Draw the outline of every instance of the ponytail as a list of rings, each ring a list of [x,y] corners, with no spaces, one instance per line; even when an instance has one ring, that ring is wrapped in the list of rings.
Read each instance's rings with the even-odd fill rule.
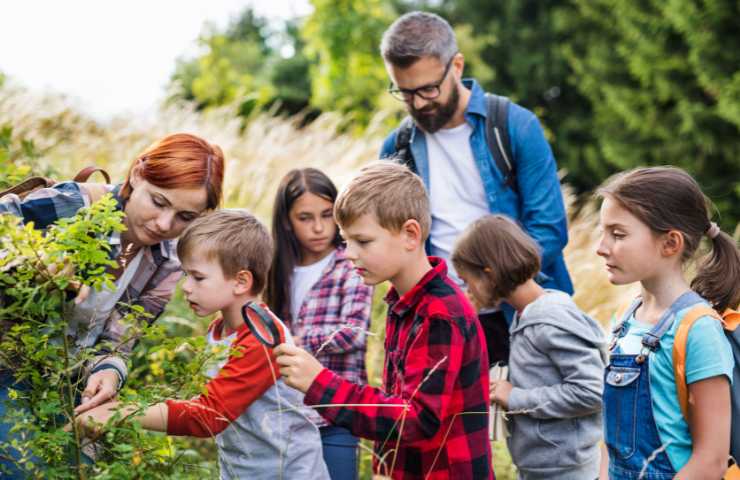
[[[740,303],[740,251],[734,239],[726,233],[719,230],[715,224],[711,223],[707,234],[710,238],[711,246],[711,251],[699,264],[697,274],[691,283],[691,288],[708,301],[720,314],[728,308],[736,309]]]

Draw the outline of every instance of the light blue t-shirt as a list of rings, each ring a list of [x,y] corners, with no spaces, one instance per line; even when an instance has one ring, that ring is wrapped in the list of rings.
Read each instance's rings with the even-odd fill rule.
[[[649,364],[653,412],[662,445],[667,444],[666,452],[676,472],[687,463],[692,451],[692,443],[688,425],[683,417],[678,400],[674,374],[672,355],[675,331],[680,322],[692,306],[678,311],[674,323],[661,339],[659,349],[649,354]],[[718,321],[711,317],[705,316],[698,319],[692,326],[688,335],[686,355],[686,375],[688,384],[716,376],[725,375],[731,382],[734,363],[731,348]],[[637,321],[633,314],[627,321],[627,332],[618,343],[623,354],[639,354],[642,349],[641,337],[655,326]]]

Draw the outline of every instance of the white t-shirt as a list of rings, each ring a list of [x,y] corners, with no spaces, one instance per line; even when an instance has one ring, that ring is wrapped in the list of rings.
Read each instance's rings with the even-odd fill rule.
[[[335,256],[336,249],[319,261],[307,266],[294,266],[291,284],[291,319],[296,320],[301,307],[308,293],[321,277],[322,272]]]
[[[449,261],[454,243],[463,230],[472,222],[489,213],[489,208],[480,173],[473,157],[469,139],[474,129],[465,121],[459,126],[448,129],[442,129],[433,134],[426,134],[428,152],[430,179],[430,203],[432,220],[431,231],[431,254],[445,259],[448,264],[448,271],[451,278],[461,285],[462,283]]]

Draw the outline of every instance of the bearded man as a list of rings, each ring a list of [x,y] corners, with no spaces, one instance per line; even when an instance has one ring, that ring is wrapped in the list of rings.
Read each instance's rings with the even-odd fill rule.
[[[561,252],[567,243],[567,219],[555,160],[538,118],[530,111],[502,97],[485,93],[475,79],[463,79],[464,57],[458,50],[455,34],[447,21],[435,14],[416,11],[401,16],[383,33],[381,52],[390,80],[389,92],[404,104],[409,116],[384,142],[380,158],[392,158],[407,165],[423,179],[429,193],[432,217],[430,237],[427,246],[428,254],[449,259],[456,238],[472,222],[489,213],[501,213],[513,218],[538,242],[542,253],[542,269],[538,280],[543,286],[571,293],[574,289]],[[508,359],[508,328],[513,312],[505,305],[478,312],[486,335],[491,363]],[[448,260],[449,275],[463,286]]]

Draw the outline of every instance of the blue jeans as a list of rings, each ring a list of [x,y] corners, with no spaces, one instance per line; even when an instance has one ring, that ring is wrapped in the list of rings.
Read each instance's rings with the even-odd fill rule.
[[[14,376],[9,372],[0,370],[0,478],[10,480],[23,479],[27,477],[24,471],[20,470],[14,461],[20,460],[21,456],[20,452],[10,447],[10,443],[12,439],[22,439],[22,433],[15,433],[11,434],[10,431],[14,424],[5,421],[9,407],[18,408],[17,402],[9,399],[9,391],[12,389],[18,391],[22,391],[28,388],[22,384],[16,384]],[[5,458],[8,455],[12,460]]]
[[[323,451],[323,457],[329,471],[330,476],[332,480],[356,480],[358,477],[358,469],[357,452],[359,439],[351,434],[347,429],[335,426],[325,426],[319,428],[321,436]]]
[[[15,462],[21,458],[20,452],[10,447],[10,443],[14,438],[19,440],[24,438],[24,432],[9,433],[11,429],[15,423],[9,422],[4,422],[7,416],[7,412],[10,408],[17,409],[21,408],[19,402],[9,399],[9,392],[11,389],[21,392],[28,390],[28,386],[23,383],[16,383],[16,379],[12,373],[6,370],[0,370],[0,479],[5,480],[21,480],[27,478],[28,474],[25,470],[19,469]],[[42,463],[37,457],[30,457],[30,464],[38,468]],[[88,464],[94,463],[88,457],[82,454],[82,462]],[[64,417],[59,415],[58,420],[63,423]],[[11,458],[12,460],[5,458],[6,456]]]

